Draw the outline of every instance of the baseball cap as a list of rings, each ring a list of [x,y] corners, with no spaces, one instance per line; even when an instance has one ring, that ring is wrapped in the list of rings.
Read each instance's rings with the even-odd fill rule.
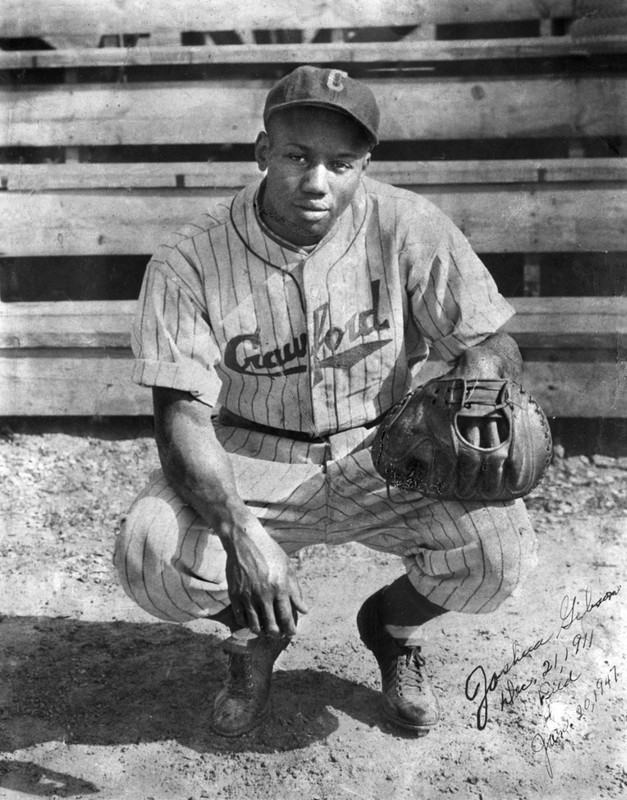
[[[324,69],[311,66],[301,66],[278,81],[268,93],[264,109],[264,124],[277,111],[301,105],[324,107],[344,114],[352,118],[364,128],[372,144],[377,144],[380,113],[375,97],[369,87],[362,83],[349,77],[346,72],[336,69]]]

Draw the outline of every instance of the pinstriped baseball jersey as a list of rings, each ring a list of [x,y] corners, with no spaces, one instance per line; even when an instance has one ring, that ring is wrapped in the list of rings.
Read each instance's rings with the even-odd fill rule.
[[[255,207],[261,181],[246,187],[229,202],[220,202],[168,240],[151,259],[143,285],[133,329],[133,348],[137,359],[133,377],[141,385],[177,388],[212,406],[217,402],[242,417],[275,428],[324,435],[369,423],[400,399],[432,348],[449,364],[463,351],[498,330],[513,313],[463,235],[444,214],[418,195],[365,178],[335,227],[313,248],[298,248],[278,239],[262,223]]]

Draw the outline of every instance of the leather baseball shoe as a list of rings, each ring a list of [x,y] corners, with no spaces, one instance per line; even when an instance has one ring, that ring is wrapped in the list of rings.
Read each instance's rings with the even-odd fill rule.
[[[233,633],[222,645],[223,649],[228,655],[228,665],[227,676],[223,687],[215,698],[211,725],[214,732],[225,737],[236,737],[247,733],[263,721],[270,711],[270,696],[272,672],[275,661],[290,641],[285,637],[271,637],[263,634],[257,635],[245,629]]]
[[[392,723],[421,735],[427,734],[435,725],[440,717],[438,703],[426,675],[424,657],[419,646],[406,646],[390,635],[379,621],[379,596],[382,592],[377,592],[365,601],[357,615],[357,624],[360,636],[366,647],[373,652],[380,668],[382,685],[382,706],[384,714]]]

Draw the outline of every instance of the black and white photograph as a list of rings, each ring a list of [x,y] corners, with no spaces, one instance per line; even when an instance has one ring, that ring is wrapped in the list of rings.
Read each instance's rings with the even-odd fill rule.
[[[627,174],[627,2],[623,0],[311,0],[0,0],[0,695],[0,800],[354,800],[612,800],[627,794]]]

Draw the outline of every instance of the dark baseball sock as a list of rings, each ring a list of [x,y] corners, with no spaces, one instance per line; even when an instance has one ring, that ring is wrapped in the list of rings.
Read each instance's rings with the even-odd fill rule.
[[[241,628],[242,626],[237,623],[231,606],[229,605],[217,614],[209,616],[209,619],[219,622],[227,626],[230,630],[232,632]]]
[[[446,609],[433,603],[417,592],[406,575],[404,575],[385,588],[382,592],[380,599],[380,617],[382,625],[391,625],[401,627],[416,627],[446,612]]]

